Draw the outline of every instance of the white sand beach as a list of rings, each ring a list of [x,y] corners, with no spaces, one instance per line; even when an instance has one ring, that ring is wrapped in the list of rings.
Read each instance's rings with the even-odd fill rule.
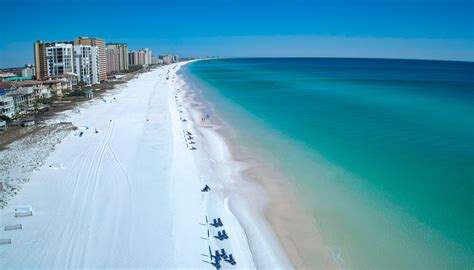
[[[287,269],[293,267],[275,234],[263,215],[266,197],[260,186],[241,179],[242,165],[231,158],[227,145],[213,127],[200,120],[203,116],[186,101],[185,83],[176,73],[185,62],[157,68],[112,91],[103,99],[97,99],[82,105],[76,110],[63,113],[56,121],[69,121],[80,129],[69,133],[52,151],[39,168],[30,172],[28,183],[23,184],[21,191],[9,201],[7,206],[0,210],[0,239],[11,239],[11,244],[0,244],[0,269],[25,268],[192,268],[213,269],[209,252],[223,249],[235,259],[236,265],[221,261],[222,269],[245,268]],[[20,205],[32,210],[32,216],[15,217],[16,210]],[[220,240],[214,237],[224,229],[229,239]],[[209,224],[219,217],[224,225],[216,228]],[[4,230],[5,226],[10,226],[20,224],[22,229]],[[206,184],[212,189],[208,192],[200,192]],[[254,194],[251,198],[244,194]]]

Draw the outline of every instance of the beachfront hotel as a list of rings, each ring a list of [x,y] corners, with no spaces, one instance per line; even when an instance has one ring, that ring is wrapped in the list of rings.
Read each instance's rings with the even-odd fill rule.
[[[57,43],[52,46],[46,47],[46,53],[47,77],[58,77],[62,75],[74,72],[73,65],[73,45],[64,43]]]
[[[129,65],[140,65],[144,66],[156,64],[158,63],[156,58],[152,53],[151,49],[148,48],[144,48],[137,51],[130,51],[129,54]]]
[[[56,42],[43,42],[39,40],[34,43],[34,48],[35,66],[36,70],[35,74],[37,80],[55,79],[76,76],[78,81],[88,85],[97,84],[102,81],[103,75],[101,72],[101,51],[100,46],[85,45],[88,44],[100,44],[101,39],[78,38],[74,41]]]
[[[107,74],[110,74],[119,72],[120,67],[119,66],[119,51],[114,48],[106,48],[106,70]]]
[[[85,45],[94,46],[98,48],[98,52],[99,72],[99,81],[105,81],[107,78],[107,71],[106,50],[105,43],[104,39],[98,38],[83,37],[79,37],[79,38],[74,39],[74,45]]]
[[[39,40],[33,43],[34,55],[34,65],[30,64],[24,66],[4,69],[0,73],[0,116],[11,118],[21,117],[23,115],[35,112],[34,106],[43,103],[40,107],[48,107],[45,102],[50,98],[69,96],[74,91],[83,92],[87,98],[92,97],[89,87],[87,92],[85,86],[92,86],[107,81],[107,73],[129,72],[139,70],[146,66],[155,65],[160,62],[152,53],[151,49],[145,48],[129,53],[127,43],[114,43],[106,44],[104,39],[93,37],[85,37],[81,36],[72,40],[50,42]],[[134,67],[129,69],[130,62]]]
[[[161,55],[160,54],[159,59],[163,61],[164,64],[169,64],[173,62],[173,56],[169,55]]]
[[[99,84],[99,58],[98,47],[94,46],[82,45],[74,45],[74,69],[79,81],[83,82],[86,85]]]
[[[37,80],[41,80],[45,79],[48,75],[47,66],[46,51],[46,47],[54,45],[54,43],[46,43],[40,40],[37,40],[34,44],[34,55],[35,71],[35,75]]]
[[[108,74],[126,71],[129,69],[129,61],[128,48],[128,44],[124,43],[109,43],[106,48],[107,52],[107,72]]]

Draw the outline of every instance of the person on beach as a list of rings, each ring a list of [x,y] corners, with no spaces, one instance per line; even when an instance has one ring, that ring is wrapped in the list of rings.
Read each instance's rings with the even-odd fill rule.
[[[208,192],[210,189],[210,188],[206,183],[205,187],[200,191],[204,192]]]

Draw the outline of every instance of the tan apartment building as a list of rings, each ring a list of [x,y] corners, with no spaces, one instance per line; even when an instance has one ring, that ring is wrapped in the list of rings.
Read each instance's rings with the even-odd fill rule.
[[[42,42],[41,40],[37,40],[34,44],[34,57],[35,67],[36,69],[35,76],[37,80],[42,80],[48,76],[47,68],[46,49],[46,47],[50,44]]]
[[[99,71],[99,81],[103,81],[107,79],[107,61],[106,48],[104,39],[98,38],[80,37],[75,39],[74,40],[74,45],[85,45],[94,46],[98,47],[98,51]]]
[[[108,58],[107,59],[107,65],[108,67],[112,67],[118,66],[118,70],[114,70],[117,68],[113,68],[111,71],[110,68],[109,68],[109,72],[116,72],[125,71],[129,69],[129,67],[128,44],[124,43],[109,43],[111,44],[107,44],[107,49],[110,53],[107,54]]]
[[[107,55],[107,74],[113,74],[119,72],[120,69],[119,64],[119,51],[113,48],[108,48],[106,49]]]

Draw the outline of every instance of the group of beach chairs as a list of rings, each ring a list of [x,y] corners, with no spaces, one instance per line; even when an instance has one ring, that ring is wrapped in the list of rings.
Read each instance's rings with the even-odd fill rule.
[[[4,227],[4,231],[22,230],[22,225],[20,224],[14,224],[12,225],[5,225]],[[0,238],[0,245],[11,244],[12,242],[10,238]]]
[[[222,220],[219,218],[215,219],[213,219],[213,223],[210,223],[210,225],[216,227],[216,228],[219,227],[223,226]]]
[[[224,248],[215,250],[213,254],[209,245],[209,251],[210,257],[212,262],[210,263],[218,270],[222,268],[221,262],[223,261],[228,263],[232,265],[236,265],[236,262],[232,254],[227,254],[227,253]],[[225,230],[221,230],[219,231],[218,231],[216,236],[213,236],[221,241],[222,241],[230,238],[229,237]],[[222,218],[214,218],[212,222],[213,223],[208,224],[216,228],[223,227],[224,225],[221,219]]]
[[[217,268],[215,269],[220,269],[222,268],[221,263],[222,260],[232,265],[235,265],[236,263],[235,259],[234,259],[232,254],[227,254],[224,248],[220,250],[215,250],[214,254],[211,253],[210,256],[211,256],[211,260],[213,260],[212,265],[213,265]]]
[[[33,210],[31,206],[29,205],[18,205],[15,209],[15,215],[14,213],[15,218],[19,218],[28,217],[33,215]],[[16,223],[18,224],[5,225],[3,229],[6,231],[21,230],[23,229],[22,224]],[[2,245],[11,244],[12,242],[10,238],[0,238],[0,245]]]
[[[197,148],[193,145],[195,144],[194,139],[191,132],[183,130],[185,142],[188,149],[193,150],[197,150]],[[175,100],[177,104],[178,102],[178,95],[177,95],[180,91],[179,87],[176,91],[175,96]],[[179,114],[181,115],[183,112],[184,111],[179,108],[183,106],[180,104],[178,104],[177,109]],[[180,116],[180,121],[183,122],[187,122],[187,120],[183,117]]]
[[[184,138],[187,146],[190,150],[194,150],[198,149],[193,145],[195,144],[193,134],[191,132],[187,131],[183,131],[184,135]]]
[[[225,230],[221,230],[223,231],[218,231],[217,235],[215,236],[214,237],[222,241],[225,240],[229,238]]]

